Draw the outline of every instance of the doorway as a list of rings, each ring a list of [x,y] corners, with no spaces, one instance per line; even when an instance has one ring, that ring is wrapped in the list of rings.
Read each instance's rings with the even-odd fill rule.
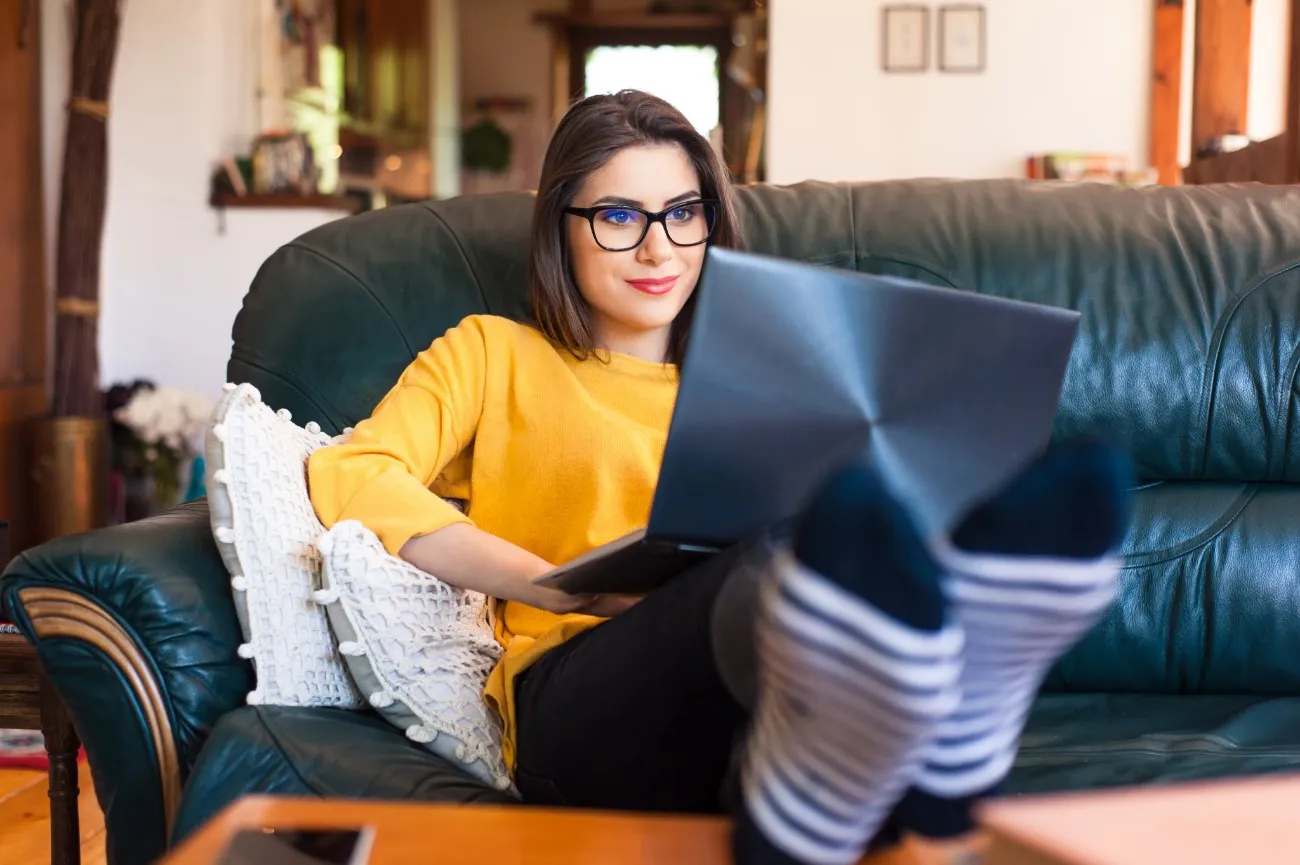
[[[724,21],[706,26],[664,27],[575,26],[567,34],[568,47],[569,95],[575,97],[627,88],[641,89],[659,96],[682,110],[700,133],[711,140],[720,153],[724,152],[723,133],[730,126],[739,127],[739,96],[724,74],[733,52],[731,26]]]

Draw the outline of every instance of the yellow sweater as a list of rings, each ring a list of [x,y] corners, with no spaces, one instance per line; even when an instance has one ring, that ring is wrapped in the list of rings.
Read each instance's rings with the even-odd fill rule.
[[[580,362],[533,328],[495,316],[471,316],[419,354],[368,419],[358,424],[348,443],[316,450],[307,464],[311,499],[324,526],[355,519],[374,532],[394,556],[409,539],[464,520],[557,565],[646,524],[677,390],[677,368],[612,352]],[[558,616],[514,601],[497,604],[496,634],[505,651],[488,680],[484,696],[502,718],[506,764],[514,768],[515,721],[513,680],[543,653],[602,620],[584,615]],[[443,497],[468,500],[466,515],[445,502]]]

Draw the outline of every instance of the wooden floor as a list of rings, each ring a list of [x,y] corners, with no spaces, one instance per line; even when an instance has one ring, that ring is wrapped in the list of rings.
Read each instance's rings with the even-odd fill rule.
[[[0,845],[4,865],[47,865],[50,861],[50,830],[46,773],[37,771],[9,769],[0,769]],[[80,822],[83,865],[105,865],[105,845],[104,820],[96,801],[87,764],[83,761],[80,765]]]

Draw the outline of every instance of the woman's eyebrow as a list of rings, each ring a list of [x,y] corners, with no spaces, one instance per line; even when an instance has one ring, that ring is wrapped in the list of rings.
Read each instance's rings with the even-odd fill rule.
[[[643,208],[643,203],[637,200],[616,196],[605,196],[596,200],[592,206],[611,205]],[[696,190],[691,190],[667,200],[664,206],[671,206],[681,202],[700,197],[700,193]]]

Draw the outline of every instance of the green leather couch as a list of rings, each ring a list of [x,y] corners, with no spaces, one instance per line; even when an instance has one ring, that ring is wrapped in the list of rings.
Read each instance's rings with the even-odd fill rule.
[[[1131,448],[1144,478],[1118,599],[1104,621],[1055,668],[1029,720],[1010,793],[1148,783],[1300,769],[1300,486],[1300,400],[1300,189],[1265,187],[1126,190],[1040,183],[927,181],[747,188],[739,192],[746,241],[755,251],[1079,309],[1083,325],[1059,413],[1059,434],[1101,433]],[[97,794],[106,812],[110,863],[147,863],[244,792],[494,802],[501,797],[440,762],[371,714],[245,706],[253,671],[235,653],[240,637],[226,573],[211,539],[206,506],[200,502],[145,521],[52,542],[21,555],[0,582],[3,607],[34,644],[84,739]],[[469,312],[524,316],[525,246],[532,199],[520,193],[405,206],[327,224],[276,252],[260,271],[235,322],[229,379],[255,383],[268,402],[334,432],[366,415],[414,354]]]

